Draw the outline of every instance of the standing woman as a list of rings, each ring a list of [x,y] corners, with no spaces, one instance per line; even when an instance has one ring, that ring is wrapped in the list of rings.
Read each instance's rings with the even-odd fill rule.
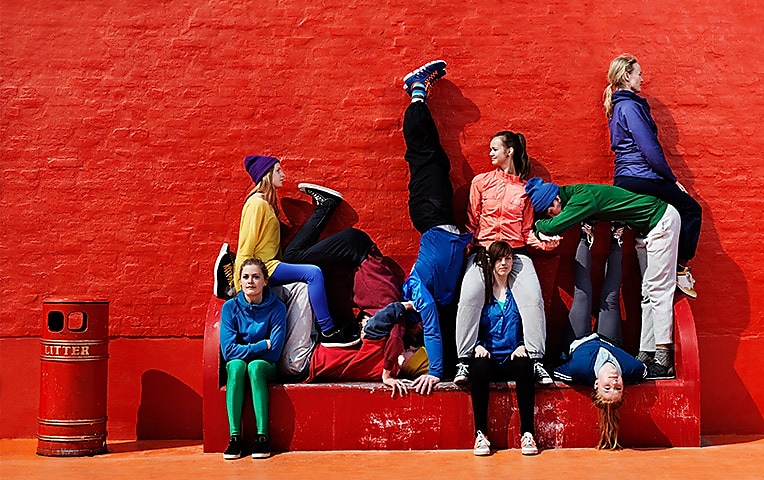
[[[516,380],[516,394],[519,412],[521,437],[520,442],[522,455],[536,455],[538,451],[534,438],[534,416],[535,394],[533,365],[523,341],[523,326],[517,306],[508,284],[508,279],[513,263],[512,249],[507,242],[499,241],[491,244],[486,253],[478,261],[483,269],[486,280],[485,298],[486,302],[480,318],[478,339],[474,357],[471,362],[471,392],[476,438],[473,453],[478,456],[490,455],[490,443],[487,438],[488,426],[489,382],[493,380]]]
[[[221,310],[220,337],[221,350],[225,361],[227,374],[226,403],[229,423],[230,441],[224,453],[224,459],[235,459],[240,457],[242,452],[241,421],[244,396],[246,388],[245,382],[248,376],[251,390],[257,430],[256,442],[252,454],[252,458],[265,458],[270,456],[268,429],[269,396],[267,382],[276,379],[276,368],[284,343],[286,324],[286,306],[267,288],[268,272],[265,263],[255,257],[242,261],[238,277],[242,290],[233,298],[225,302]]]
[[[512,269],[509,276],[509,286],[517,303],[522,319],[527,352],[533,361],[535,378],[540,384],[551,384],[552,380],[540,362],[545,354],[546,326],[544,306],[540,284],[534,266],[526,248],[527,245],[549,251],[559,245],[559,237],[542,243],[532,233],[534,211],[525,192],[525,182],[530,172],[530,164],[526,149],[525,137],[521,134],[503,130],[492,137],[490,144],[490,157],[494,170],[476,176],[472,181],[468,209],[468,229],[474,233],[472,254],[468,258],[459,300],[456,321],[456,337],[458,361],[454,382],[460,384],[467,383],[469,375],[469,364],[477,338],[480,316],[485,302],[484,291],[486,281],[476,259],[494,241],[506,241],[514,250]]]
[[[657,136],[657,127],[651,115],[647,100],[637,94],[641,92],[642,70],[636,58],[624,53],[611,62],[608,73],[609,84],[604,91],[604,106],[608,121],[612,149],[616,154],[615,162],[614,185],[637,193],[651,195],[663,200],[676,208],[681,218],[681,226],[678,251],[677,276],[677,288],[692,298],[696,298],[695,283],[687,263],[695,256],[701,227],[702,213],[701,207],[687,192],[684,186],[677,180],[667,162]]]
[[[279,212],[276,191],[283,186],[285,176],[278,159],[274,157],[253,155],[245,158],[245,168],[256,185],[243,205],[235,265],[236,272],[245,260],[254,257],[262,259],[267,267],[272,285],[281,285],[294,282],[306,282],[311,305],[321,332],[320,340],[326,347],[338,347],[349,346],[360,342],[358,336],[337,328],[329,312],[322,270],[314,264],[295,264],[282,262],[280,250],[280,223],[278,217]],[[320,231],[331,213],[330,203],[335,207],[342,199],[334,190],[322,189],[336,197],[318,204],[311,219],[304,225],[295,237],[300,239],[317,236],[314,231]],[[305,191],[315,197],[317,186],[310,185]],[[296,257],[301,249],[306,249],[303,240],[299,240],[300,246],[291,256]],[[241,288],[240,281],[235,277],[235,287],[238,292]],[[336,261],[343,261],[338,255],[334,255]]]

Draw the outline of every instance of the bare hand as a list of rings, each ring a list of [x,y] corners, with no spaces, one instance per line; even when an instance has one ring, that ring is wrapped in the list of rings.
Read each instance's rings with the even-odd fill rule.
[[[394,398],[397,392],[403,398],[408,392],[408,388],[412,385],[413,381],[406,379],[401,379],[389,378],[385,380],[384,379],[384,383],[392,388],[391,398]]]
[[[475,357],[480,358],[489,358],[491,357],[490,352],[481,345],[477,345],[475,348]]]
[[[527,351],[524,345],[519,345],[514,351],[511,355],[510,359],[512,360],[519,357],[528,357]]]
[[[271,348],[271,341],[268,339],[266,339],[266,341],[267,349],[270,350]]]
[[[676,181],[676,185],[682,192],[687,193],[687,191],[683,185],[678,181]]]
[[[434,386],[435,385],[440,382],[440,378],[427,374],[420,376],[412,382],[411,387],[415,391],[420,394],[424,395],[428,395],[431,393]]]
[[[555,242],[558,244],[562,237],[558,235],[550,236],[547,235],[540,232],[536,233],[538,239],[543,242]]]

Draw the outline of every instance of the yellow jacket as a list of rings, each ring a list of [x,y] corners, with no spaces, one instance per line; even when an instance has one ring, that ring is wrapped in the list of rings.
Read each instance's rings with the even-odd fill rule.
[[[272,207],[258,195],[252,194],[248,198],[243,206],[240,225],[238,247],[236,254],[234,281],[237,292],[241,289],[239,278],[239,273],[242,263],[249,258],[257,257],[265,262],[270,276],[280,262],[281,255],[280,250],[280,223]]]

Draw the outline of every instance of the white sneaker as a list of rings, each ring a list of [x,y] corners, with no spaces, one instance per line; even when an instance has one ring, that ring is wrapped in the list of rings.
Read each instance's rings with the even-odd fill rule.
[[[457,370],[453,382],[458,385],[463,385],[469,382],[469,365],[463,362],[459,362],[456,366]]]
[[[685,267],[681,270],[677,271],[676,286],[679,290],[687,295],[692,298],[697,298],[697,294],[694,288],[695,281],[690,272],[689,267]]]
[[[521,437],[521,449],[522,455],[534,455],[538,454],[538,449],[535,441],[532,434],[529,432],[525,432]]]
[[[542,385],[549,385],[553,384],[553,380],[547,371],[546,371],[541,362],[537,361],[533,362],[534,377],[536,382]]]
[[[480,431],[477,431],[476,438],[473,450],[473,454],[476,456],[487,456],[491,454],[490,443],[486,436]]]

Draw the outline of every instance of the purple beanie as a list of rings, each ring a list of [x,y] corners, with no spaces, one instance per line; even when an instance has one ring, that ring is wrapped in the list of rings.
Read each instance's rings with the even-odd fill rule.
[[[280,161],[275,157],[255,155],[250,155],[245,158],[244,163],[245,168],[255,184],[259,183],[271,167]]]
[[[559,187],[555,184],[551,182],[544,183],[542,179],[538,177],[535,177],[528,180],[525,189],[526,193],[530,198],[533,207],[536,212],[545,212],[552,204],[559,192]]]

